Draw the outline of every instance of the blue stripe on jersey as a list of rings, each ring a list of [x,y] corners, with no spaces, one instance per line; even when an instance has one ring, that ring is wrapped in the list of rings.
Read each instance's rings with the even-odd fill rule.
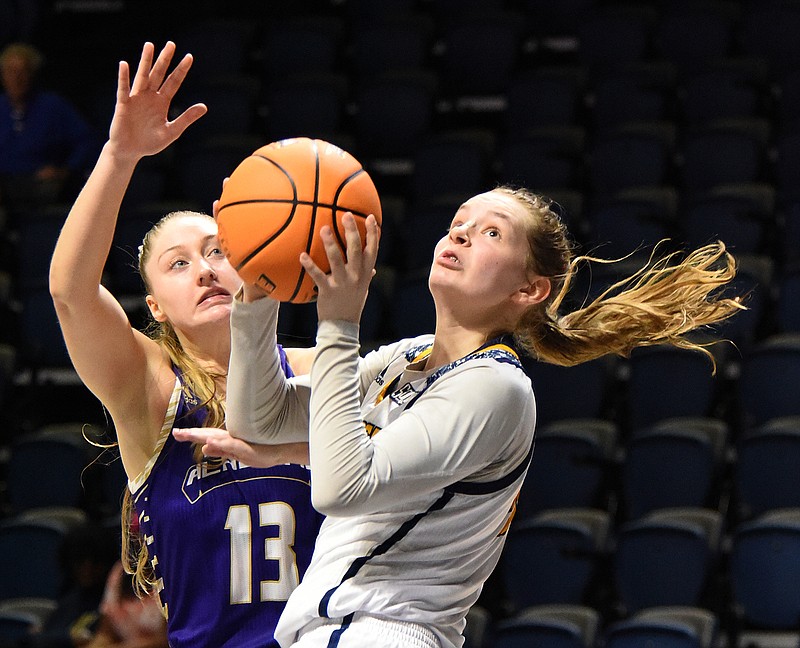
[[[526,470],[532,455],[533,445],[526,456],[508,475],[493,481],[481,483],[458,482],[446,488],[443,493],[426,511],[419,513],[401,525],[389,538],[378,545],[368,554],[355,559],[342,578],[339,584],[327,591],[322,598],[318,607],[318,614],[324,618],[329,618],[328,607],[330,600],[340,586],[358,573],[360,569],[374,557],[385,553],[404,538],[426,516],[443,508],[455,494],[486,494],[502,490],[515,481]],[[517,353],[508,344],[506,338],[496,338],[473,352],[457,360],[439,368],[428,377],[424,386],[406,405],[405,409],[411,407],[422,394],[437,380],[451,370],[472,359],[490,358],[503,363],[507,363],[522,368]],[[344,617],[340,627],[332,633],[327,648],[336,648],[344,631],[348,628],[353,618],[353,614]],[[429,343],[406,350],[404,355],[407,363],[413,362],[433,346]],[[385,387],[386,393],[391,393],[400,378],[400,374]],[[379,374],[378,383],[382,380],[389,367],[388,366]]]
[[[401,525],[387,540],[376,546],[370,554],[357,558],[351,565],[337,586],[330,589],[322,598],[318,610],[321,617],[329,618],[327,607],[331,597],[342,583],[355,576],[360,569],[374,557],[385,553],[401,540],[426,516],[443,508],[453,497],[453,492],[446,492],[425,511],[419,513]]]
[[[520,477],[527,468],[531,460],[534,447],[533,442],[525,458],[508,474],[496,480],[485,482],[469,482],[465,481],[457,482],[446,488],[446,490],[455,493],[470,495],[484,495],[499,491],[509,486]]]
[[[355,613],[351,613],[344,617],[341,626],[331,634],[327,648],[337,648],[339,644],[342,634],[349,628]]]

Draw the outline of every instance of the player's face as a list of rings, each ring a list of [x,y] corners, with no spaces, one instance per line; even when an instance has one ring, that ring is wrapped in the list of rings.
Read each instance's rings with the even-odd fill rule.
[[[218,238],[216,222],[201,216],[181,216],[165,222],[152,242],[152,246],[146,269],[151,292],[146,299],[156,321],[169,321],[176,329],[187,331],[196,326],[229,318],[233,296],[241,284],[241,280],[222,252]]]
[[[437,303],[442,300],[459,301],[475,312],[483,311],[505,324],[506,314],[512,319],[530,305],[547,297],[537,293],[535,301],[531,302],[531,286],[541,281],[540,290],[549,290],[549,282],[527,270],[530,250],[525,227],[526,219],[530,217],[523,205],[512,197],[498,192],[487,192],[469,199],[458,209],[447,233],[436,245],[429,283]]]

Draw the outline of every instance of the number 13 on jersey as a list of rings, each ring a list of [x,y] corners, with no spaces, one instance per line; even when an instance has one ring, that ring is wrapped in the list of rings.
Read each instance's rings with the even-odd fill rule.
[[[253,587],[256,574],[263,574],[264,566],[257,565],[252,564],[262,556],[264,561],[273,562],[276,568],[277,578],[258,581],[259,601],[286,601],[299,582],[299,575],[294,547],[296,522],[293,508],[284,502],[259,503],[256,516],[251,515],[251,507],[246,504],[230,506],[224,528],[230,532],[230,604],[244,604],[253,602]],[[253,542],[260,543],[255,547],[259,552],[254,554]],[[258,527],[253,530],[254,516]],[[268,536],[265,528],[271,528]]]

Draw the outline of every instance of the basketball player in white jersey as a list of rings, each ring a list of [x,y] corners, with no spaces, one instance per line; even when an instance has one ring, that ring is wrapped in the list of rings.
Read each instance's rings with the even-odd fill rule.
[[[435,334],[402,341],[359,358],[359,321],[376,260],[379,234],[375,218],[369,218],[364,250],[352,218],[346,219],[347,251],[343,257],[329,229],[322,232],[332,271],[324,275],[305,253],[300,260],[319,288],[317,352],[310,377],[287,379],[281,371],[275,342],[278,304],[249,290],[233,306],[227,421],[231,435],[260,444],[310,439],[313,505],[325,516],[309,569],[287,604],[275,634],[281,646],[361,648],[455,648],[462,645],[465,616],[498,561],[532,453],[536,411],[532,384],[519,365],[517,347],[546,361],[570,366],[609,353],[626,354],[637,345],[669,343],[706,352],[683,337],[693,328],[723,319],[742,308],[736,300],[718,298],[711,292],[735,276],[734,262],[721,243],[702,248],[683,258],[658,259],[640,273],[634,285],[563,316],[558,313],[576,264],[564,228],[546,199],[524,190],[502,187],[473,197],[462,205],[435,251],[429,281],[437,316]],[[187,434],[207,443],[211,453],[226,454],[225,433],[196,430]]]

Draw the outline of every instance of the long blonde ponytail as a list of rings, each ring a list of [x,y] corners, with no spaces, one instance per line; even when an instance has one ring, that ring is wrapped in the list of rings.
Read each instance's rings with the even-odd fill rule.
[[[536,359],[559,365],[571,366],[609,354],[628,356],[635,347],[667,344],[704,353],[714,362],[713,356],[705,346],[688,335],[698,330],[722,322],[744,308],[741,297],[727,297],[722,290],[736,275],[736,261],[721,241],[687,253],[674,252],[658,257],[655,249],[648,262],[630,276],[611,285],[589,303],[567,313],[560,313],[580,265],[595,263],[607,264],[615,262],[590,256],[574,256],[565,227],[552,209],[548,199],[523,189],[500,187],[496,191],[512,196],[525,206],[530,215],[528,237],[530,246],[529,267],[532,272],[551,279],[553,290],[548,300],[531,308],[522,318],[514,332],[518,343]]]

